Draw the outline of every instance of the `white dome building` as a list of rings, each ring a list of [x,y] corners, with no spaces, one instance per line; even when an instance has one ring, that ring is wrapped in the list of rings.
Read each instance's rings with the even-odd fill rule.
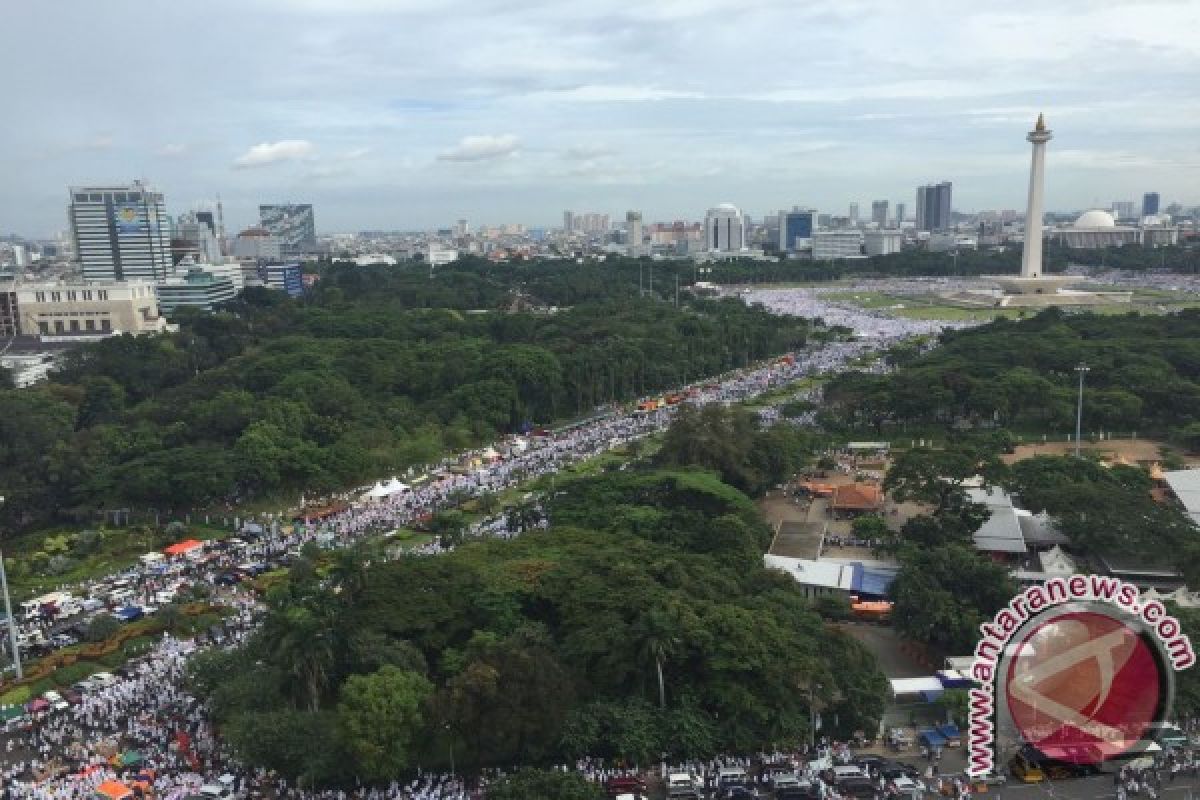
[[[1087,211],[1080,215],[1072,226],[1077,229],[1088,229],[1111,228],[1116,227],[1116,222],[1111,213],[1103,210],[1096,209]]]
[[[1060,230],[1058,235],[1063,243],[1070,248],[1094,249],[1119,246],[1139,243],[1141,239],[1139,228],[1118,226],[1112,214],[1099,208],[1082,213],[1071,226]]]

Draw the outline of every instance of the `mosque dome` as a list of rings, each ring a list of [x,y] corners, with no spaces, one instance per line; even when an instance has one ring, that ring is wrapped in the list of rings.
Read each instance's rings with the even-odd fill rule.
[[[1112,228],[1117,226],[1113,217],[1108,211],[1098,210],[1090,210],[1080,215],[1073,225],[1074,228],[1085,228],[1089,229],[1098,228]]]

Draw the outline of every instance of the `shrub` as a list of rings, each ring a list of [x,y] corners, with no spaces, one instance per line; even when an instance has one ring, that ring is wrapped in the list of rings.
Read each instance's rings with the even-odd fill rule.
[[[48,561],[45,567],[45,573],[49,575],[61,575],[72,570],[77,563],[68,556],[59,554],[51,557]]]
[[[72,542],[71,551],[76,557],[85,557],[95,553],[100,549],[102,538],[100,532],[93,530],[84,530],[75,536]]]
[[[0,695],[0,706],[17,705],[23,705],[28,702],[33,698],[33,693],[30,686],[18,686]]]
[[[121,623],[113,616],[109,614],[100,614],[93,618],[88,625],[86,633],[86,637],[89,641],[96,642],[102,642],[115,635],[121,629]]]
[[[51,678],[59,687],[67,687],[101,670],[100,666],[94,662],[88,661],[83,661],[61,667],[52,674]]]

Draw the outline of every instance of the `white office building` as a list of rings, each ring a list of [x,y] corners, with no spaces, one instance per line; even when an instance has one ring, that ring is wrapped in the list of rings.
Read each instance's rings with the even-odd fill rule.
[[[812,241],[812,260],[823,260],[862,257],[863,233],[857,230],[831,230],[829,231],[818,231],[813,234]]]
[[[88,282],[143,280],[154,282],[164,280],[172,274],[173,267],[170,243],[171,223],[166,214],[163,195],[136,180],[131,184],[118,186],[72,187],[70,191],[69,217],[76,255],[82,267],[83,279]]]
[[[745,249],[745,227],[742,212],[732,204],[725,203],[707,211],[705,223],[705,248],[711,252],[737,252]]]
[[[866,255],[871,256],[883,256],[901,252],[904,236],[900,230],[871,230],[864,233],[864,244]]]

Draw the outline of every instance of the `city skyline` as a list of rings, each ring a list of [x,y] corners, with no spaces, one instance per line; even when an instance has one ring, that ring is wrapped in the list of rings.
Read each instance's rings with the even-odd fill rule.
[[[661,2],[642,8],[592,0],[567,7],[526,4],[303,0],[168,6],[149,16],[122,0],[102,6],[13,7],[3,65],[24,77],[7,93],[14,121],[0,135],[7,179],[0,187],[0,229],[43,237],[65,229],[64,188],[146,179],[164,193],[172,216],[221,195],[230,232],[255,223],[259,204],[302,201],[318,208],[320,231],[447,228],[460,218],[553,227],[564,209],[642,210],[645,220],[701,219],[709,206],[730,202],[754,216],[804,203],[828,211],[880,199],[912,204],[913,187],[946,179],[954,183],[956,211],[1023,207],[1025,153],[1013,140],[1044,110],[1061,143],[1045,190],[1048,210],[1103,208],[1157,191],[1163,202],[1195,203],[1200,160],[1193,145],[1200,99],[1190,78],[1200,66],[1189,33],[1200,19],[1196,3],[1099,4],[1019,2],[998,11],[958,11],[946,18],[936,2],[901,8],[877,2],[793,4],[754,1],[739,11],[738,25],[713,25],[729,8],[716,2]],[[95,41],[138,54],[140,83],[125,85],[96,61]],[[246,30],[269,31],[248,49]],[[797,38],[805,43],[804,62],[796,62]],[[1128,67],[1143,62],[1155,79]]]

